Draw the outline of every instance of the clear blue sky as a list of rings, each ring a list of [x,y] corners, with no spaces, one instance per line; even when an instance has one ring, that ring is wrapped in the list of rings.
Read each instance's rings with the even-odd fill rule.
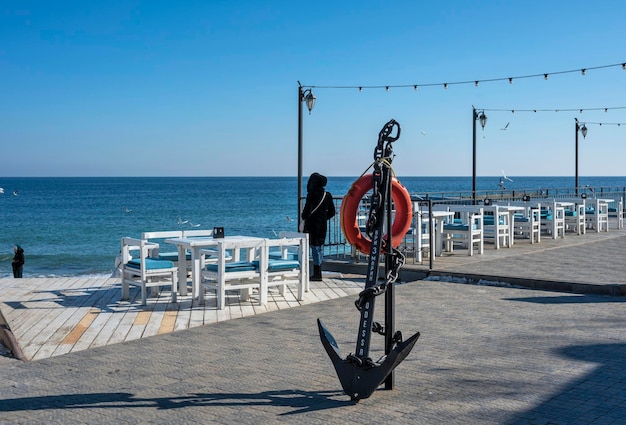
[[[186,0],[182,1],[56,1],[0,0],[0,176],[297,176],[297,80],[305,86],[360,86],[422,84],[493,79],[580,69],[626,62],[626,3],[622,0],[589,2],[577,0],[537,1],[291,1]],[[395,148],[394,170],[401,176],[472,176],[472,106],[488,109],[561,109],[626,107],[626,72],[622,66],[540,78],[460,85],[414,88],[352,89],[313,88],[317,102],[312,114],[304,113],[304,174],[318,171],[330,176],[357,176],[370,164],[379,129],[394,117],[403,129]],[[478,175],[564,175],[574,175],[575,117],[583,122],[626,123],[626,108],[605,111],[516,113],[489,111],[486,129],[478,129]],[[580,175],[625,175],[626,126],[590,125],[587,137],[580,141]]]

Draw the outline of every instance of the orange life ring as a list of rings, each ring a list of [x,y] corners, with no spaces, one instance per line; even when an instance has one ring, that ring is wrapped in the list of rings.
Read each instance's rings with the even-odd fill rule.
[[[353,183],[347,194],[343,198],[340,211],[342,230],[348,242],[353,245],[360,251],[364,253],[369,254],[371,250],[371,240],[366,233],[361,232],[357,219],[357,211],[362,198],[367,192],[373,188],[372,174],[368,174],[361,177],[360,179]],[[412,203],[410,195],[407,190],[396,178],[392,178],[392,197],[395,211],[395,215],[392,227],[392,243],[393,247],[399,246],[404,236],[411,226],[412,214]]]

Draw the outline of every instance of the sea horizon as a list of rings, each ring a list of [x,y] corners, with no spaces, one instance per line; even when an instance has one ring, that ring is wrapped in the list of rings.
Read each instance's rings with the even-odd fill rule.
[[[115,258],[119,252],[121,237],[140,237],[142,232],[199,228],[211,229],[215,226],[223,226],[227,233],[273,238],[282,230],[295,230],[297,226],[297,177],[156,177],[95,177],[0,177],[0,186],[5,190],[0,196],[0,277],[12,277],[11,264],[14,244],[24,247],[26,260],[24,277],[92,276],[110,276],[114,270]],[[411,194],[462,192],[471,192],[473,178],[452,176],[434,177],[397,177]],[[504,180],[508,190],[531,190],[554,188],[574,188],[574,176],[506,176],[512,181]],[[626,192],[626,176],[579,176],[579,187],[618,187]],[[341,198],[358,176],[328,176],[327,190],[336,198]],[[501,176],[477,176],[477,191],[498,191]]]

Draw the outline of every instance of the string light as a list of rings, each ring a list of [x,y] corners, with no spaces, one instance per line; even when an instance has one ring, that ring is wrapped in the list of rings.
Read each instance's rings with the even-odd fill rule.
[[[607,107],[585,108],[569,108],[561,109],[563,108],[543,109],[504,109],[482,108],[475,108],[483,111],[500,112],[507,112],[509,111],[513,113],[518,112],[577,112],[581,113],[584,111],[601,111],[608,112],[609,110],[613,110],[626,109],[626,106],[620,106],[618,107]]]
[[[581,73],[583,76],[588,71],[621,66],[622,69],[626,70],[626,62],[619,62],[621,63],[593,67],[579,68],[571,70],[560,71],[545,73],[506,77],[501,78],[481,79],[476,79],[452,82],[446,82],[419,84],[414,83],[410,84],[392,85],[349,86],[326,86],[316,85],[302,86],[306,88],[325,89],[357,89],[361,91],[364,89],[376,89],[383,88],[389,91],[390,88],[404,88],[411,87],[417,90],[417,86],[428,87],[443,86],[445,90],[452,85],[457,85],[474,84],[477,88],[480,83],[491,82],[508,81],[511,85],[514,79],[522,79],[542,77],[547,81],[549,76],[573,73]]]
[[[610,110],[626,109],[626,106],[621,106],[619,107],[593,108],[552,109],[503,109],[481,108],[473,108],[475,109],[479,109],[484,112],[486,111],[491,112],[506,112],[510,111],[513,115],[516,112],[531,112],[535,113],[540,112],[577,112],[581,113],[584,111],[598,111],[604,110],[606,113]],[[605,122],[589,122],[585,121],[584,124],[589,124],[602,126],[603,125],[615,125],[619,127],[622,125],[626,125],[626,123],[621,123],[617,122],[613,123]]]

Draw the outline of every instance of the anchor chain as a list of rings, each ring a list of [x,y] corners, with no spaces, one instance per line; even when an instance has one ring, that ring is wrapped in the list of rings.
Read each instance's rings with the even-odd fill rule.
[[[368,287],[359,293],[359,297],[355,302],[356,309],[360,311],[366,303],[370,299],[383,294],[386,292],[388,285],[395,283],[399,276],[399,270],[405,263],[405,256],[397,249],[393,248],[392,255],[392,264],[387,273],[385,282],[380,284]]]

